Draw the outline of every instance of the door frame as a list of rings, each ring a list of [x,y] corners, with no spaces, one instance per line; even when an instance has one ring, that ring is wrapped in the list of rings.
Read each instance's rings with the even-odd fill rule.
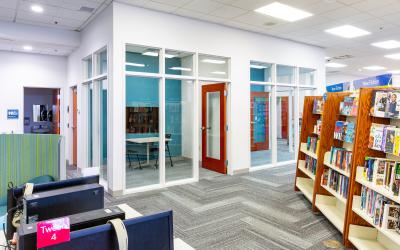
[[[260,97],[266,98],[268,100],[264,103],[266,103],[266,107],[268,107],[268,111],[266,115],[267,118],[265,123],[266,123],[265,129],[266,139],[265,143],[256,143],[255,144],[253,135],[254,127],[254,122],[253,124],[254,116],[254,107],[250,106],[251,112],[250,117],[252,118],[250,119],[251,125],[251,133],[250,137],[251,141],[251,152],[256,151],[266,150],[270,150],[270,130],[271,132],[270,124],[270,120],[271,104],[270,100],[271,94],[270,92],[265,92],[251,91],[250,94],[251,102],[250,100],[250,105],[251,105],[253,98]]]
[[[78,166],[78,88],[75,84],[75,86],[70,87],[71,99],[71,104],[70,108],[71,112],[71,139],[71,161],[72,165]],[[74,106],[74,93],[76,90],[76,117],[74,112],[75,111]],[[75,139],[74,131],[74,127],[75,125],[76,137]]]
[[[202,162],[201,167],[217,172],[224,174],[227,174],[227,92],[227,83],[223,82],[221,83],[215,83],[205,84],[201,86],[201,124],[201,144],[202,152],[201,156]],[[220,144],[222,147],[220,152],[220,156],[221,156],[219,160],[207,157],[205,151],[206,153],[206,143],[204,143],[206,140],[206,130],[204,122],[206,118],[206,93],[213,91],[219,91],[222,96],[222,99],[220,99],[220,107],[222,112],[220,112],[220,130],[221,134],[220,139]],[[205,164],[211,164],[206,167],[205,168]],[[218,166],[213,167],[217,164]],[[223,165],[222,170],[220,169]]]

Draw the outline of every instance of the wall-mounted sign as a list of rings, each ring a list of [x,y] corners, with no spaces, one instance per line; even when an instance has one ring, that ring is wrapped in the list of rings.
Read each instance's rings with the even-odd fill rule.
[[[7,119],[18,119],[19,117],[19,110],[17,109],[8,109],[7,112]]]
[[[65,218],[60,218],[46,221],[42,221],[37,223],[37,249],[57,244],[64,242],[70,241],[70,222],[68,217],[63,217]]]
[[[385,86],[392,85],[392,74],[385,74],[383,75],[375,76],[353,81],[354,89],[357,89],[365,87]]]
[[[350,82],[343,82],[345,83],[341,83],[330,85],[326,87],[328,93],[329,92],[341,92],[350,90]]]

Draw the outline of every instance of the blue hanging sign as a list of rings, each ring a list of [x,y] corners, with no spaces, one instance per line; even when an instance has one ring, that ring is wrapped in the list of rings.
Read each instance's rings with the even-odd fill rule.
[[[7,119],[18,119],[19,117],[19,110],[17,109],[8,109],[7,112]]]
[[[392,85],[392,74],[382,74],[384,75],[375,76],[353,81],[354,89],[357,89],[365,87],[385,86]]]
[[[341,92],[346,91],[350,89],[350,83],[348,82],[343,82],[345,83],[341,83],[330,85],[326,87],[328,93],[329,92]]]

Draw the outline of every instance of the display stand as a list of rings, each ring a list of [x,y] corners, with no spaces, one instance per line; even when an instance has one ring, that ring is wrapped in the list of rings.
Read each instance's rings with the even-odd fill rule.
[[[354,247],[360,250],[400,250],[400,234],[393,231],[374,226],[371,218],[364,213],[360,208],[361,196],[361,190],[363,185],[400,204],[400,197],[394,196],[388,191],[380,186],[377,186],[373,183],[365,181],[361,178],[363,171],[362,166],[364,165],[366,156],[375,157],[386,158],[399,161],[400,157],[378,151],[368,148],[371,124],[374,123],[389,125],[389,124],[399,126],[400,120],[387,118],[376,117],[369,115],[372,105],[373,92],[378,88],[366,88],[360,89],[359,104],[359,109],[357,117],[357,126],[354,144],[352,167],[350,175],[350,182],[344,233],[344,242],[346,247]],[[386,88],[385,90],[394,90]]]

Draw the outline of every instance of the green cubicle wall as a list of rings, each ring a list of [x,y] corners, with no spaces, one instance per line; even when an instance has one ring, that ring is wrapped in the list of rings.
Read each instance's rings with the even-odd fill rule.
[[[61,135],[30,134],[2,134],[0,137],[0,206],[6,203],[7,186],[10,181],[14,183],[14,185],[20,185],[35,177],[43,175],[50,175],[59,180],[60,172],[60,149]]]

